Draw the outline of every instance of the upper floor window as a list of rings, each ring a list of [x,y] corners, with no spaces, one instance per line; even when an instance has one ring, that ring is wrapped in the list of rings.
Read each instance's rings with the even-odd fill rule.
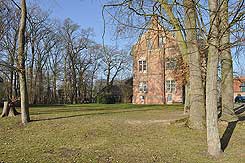
[[[167,58],[166,61],[166,70],[172,70],[176,68],[176,63],[177,65],[176,60],[175,58]]]
[[[159,46],[158,44],[159,48],[163,48],[163,46],[166,42],[166,38],[162,36],[159,36]]]
[[[147,48],[148,50],[152,50],[153,46],[153,43],[151,38],[148,38],[147,41]]]
[[[175,80],[166,80],[166,88],[167,92],[173,93],[176,89],[176,84]]]
[[[146,81],[143,81],[139,82],[139,92],[144,93],[148,92],[147,91],[147,85]]]
[[[241,89],[241,92],[245,92],[245,82],[244,82],[240,85]]]
[[[144,60],[140,60],[139,63],[139,72],[146,72],[147,66],[146,61]]]

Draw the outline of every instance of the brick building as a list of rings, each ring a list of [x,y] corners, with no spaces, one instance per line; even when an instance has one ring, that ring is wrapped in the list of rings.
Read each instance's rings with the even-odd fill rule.
[[[245,96],[245,75],[244,77],[240,77],[234,78],[234,98],[239,94],[243,96]]]
[[[177,102],[183,102],[183,88],[180,79],[175,78],[176,70],[177,59],[180,54],[178,46],[176,40],[174,36],[171,32],[165,31],[158,23],[158,19],[153,17],[149,26],[149,30],[146,31],[132,48],[132,53],[134,62],[133,69],[133,104],[161,104]]]

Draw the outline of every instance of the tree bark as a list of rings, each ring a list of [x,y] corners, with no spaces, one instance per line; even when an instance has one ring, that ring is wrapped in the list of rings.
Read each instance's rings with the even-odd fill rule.
[[[188,49],[187,45],[182,32],[181,31],[181,27],[178,20],[175,16],[172,10],[172,8],[168,3],[166,0],[155,0],[155,1],[160,3],[162,7],[163,8],[170,19],[170,22],[173,27],[174,27],[176,36],[176,40],[178,44],[183,60],[184,63],[188,64],[189,60]],[[184,110],[188,110],[190,107],[190,93],[191,91],[189,86],[187,84],[186,88],[188,88],[185,95],[185,103]],[[190,80],[189,78],[189,74],[187,74],[185,78],[188,84]]]
[[[190,94],[189,96],[190,92],[190,85],[188,80],[187,82],[184,86],[184,114],[188,113],[190,110]]]
[[[186,38],[188,50],[189,67],[190,83],[190,113],[189,122],[188,124],[190,128],[195,129],[205,129],[205,109],[204,94],[204,90],[201,73],[200,55],[197,41],[196,20],[197,19],[195,7],[195,1],[193,0],[186,0],[184,1],[185,13],[185,18],[186,34]]]
[[[208,41],[209,45],[208,54],[207,71],[206,86],[206,111],[207,133],[207,137],[208,153],[213,156],[219,156],[221,153],[221,147],[218,128],[218,123],[217,104],[218,100],[217,99],[217,94],[218,94],[217,90],[218,68],[217,70],[218,64],[218,51],[217,46],[218,42],[217,38],[218,34],[217,25],[217,20],[216,18],[218,2],[217,0],[210,0],[208,1],[210,16],[210,36]]]
[[[53,99],[54,101],[52,102],[58,103],[57,96],[57,73],[55,73],[57,72],[53,73]]]
[[[222,115],[221,119],[228,120],[228,121],[233,119],[238,120],[233,109],[234,107],[234,100],[233,79],[233,68],[231,52],[230,45],[230,33],[228,21],[229,18],[228,13],[228,0],[224,0],[221,2],[220,17],[221,21],[220,30],[221,38],[220,42],[221,54],[220,53],[221,59],[221,64],[222,70],[221,68],[222,78],[221,86],[222,102]]]
[[[31,52],[32,56],[31,59],[30,74],[30,89],[29,87],[30,94],[30,98],[29,100],[32,105],[34,102],[34,100],[33,95],[34,97],[33,79],[34,78],[33,75],[34,64],[35,54],[35,38],[34,35],[31,39]]]
[[[3,111],[1,115],[1,117],[9,116],[8,115],[10,110],[9,103],[8,101],[4,101]]]
[[[18,60],[17,67],[19,75],[20,87],[21,105],[21,115],[22,123],[25,124],[29,122],[30,121],[29,110],[29,105],[27,87],[26,79],[25,62],[25,55],[24,51],[25,47],[25,39],[26,21],[27,12],[26,7],[26,2],[25,0],[21,0],[21,17],[19,30],[18,41]]]
[[[13,103],[11,107],[10,104],[8,101],[5,101],[4,104],[3,111],[1,115],[1,117],[5,117],[10,116],[11,117],[15,116],[19,114],[16,110],[14,105]]]

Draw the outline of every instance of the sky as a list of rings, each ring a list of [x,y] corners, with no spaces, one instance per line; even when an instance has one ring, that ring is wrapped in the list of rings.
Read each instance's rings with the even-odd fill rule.
[[[52,17],[60,19],[62,21],[67,18],[71,18],[71,20],[75,23],[79,24],[82,28],[87,28],[92,27],[94,30],[95,35],[94,38],[97,43],[102,43],[102,36],[104,28],[102,14],[102,7],[104,2],[105,4],[105,0],[35,0],[37,4],[38,3],[39,3],[41,7],[45,10],[51,11],[51,15]],[[113,44],[113,40],[112,42],[110,37],[107,32],[105,39],[105,44]]]
[[[71,18],[73,21],[81,26],[81,28],[87,28],[91,27],[94,29],[95,37],[94,35],[94,40],[98,43],[102,44],[102,36],[104,28],[102,14],[102,6],[109,0],[28,0],[30,1],[38,3],[45,10],[51,11],[51,15],[53,18],[57,18],[61,20],[62,21],[67,18]],[[117,40],[116,42],[113,38],[113,31],[109,31],[108,25],[106,28],[106,33],[105,37],[104,42],[107,45],[120,45],[127,44],[125,40],[123,41]],[[234,69],[240,74],[245,74],[245,69],[243,64],[237,64],[238,63],[234,62]],[[244,56],[239,56],[242,58],[241,61],[243,63],[245,62]],[[111,18],[106,17],[106,21]],[[122,45],[120,48],[124,48]],[[127,48],[130,49],[130,47]]]

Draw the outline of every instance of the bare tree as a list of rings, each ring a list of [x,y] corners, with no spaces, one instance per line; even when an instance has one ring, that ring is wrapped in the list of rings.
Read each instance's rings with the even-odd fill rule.
[[[190,99],[191,104],[190,105],[190,112],[189,125],[191,128],[198,129],[204,129],[205,127],[205,119],[204,90],[202,79],[201,64],[200,57],[200,53],[198,45],[197,34],[197,29],[196,31],[197,25],[196,21],[197,19],[197,14],[195,8],[196,2],[192,0],[186,0],[184,1],[185,11],[185,16],[186,24],[185,22],[186,34],[186,38],[188,53],[188,57],[189,61],[188,63],[189,67],[190,81],[190,88],[191,92]]]
[[[48,13],[43,12],[40,7],[36,5],[33,5],[29,7],[29,15],[31,15],[31,17],[29,17],[28,26],[28,39],[30,43],[30,49],[31,51],[29,55],[28,54],[29,60],[28,65],[29,71],[29,75],[28,73],[29,79],[29,91],[30,97],[29,99],[30,103],[34,103],[35,92],[37,92],[34,89],[34,85],[36,81],[34,81],[34,67],[37,60],[34,58],[37,58],[37,50],[39,42],[42,38],[45,33],[44,31],[47,29],[48,23],[48,17],[49,17]]]
[[[115,47],[104,47],[103,50],[102,66],[104,67],[103,70],[105,72],[106,80],[106,87],[109,88],[113,85],[115,78],[118,77],[119,73],[120,73],[127,70],[129,61],[129,57],[125,51],[121,50],[119,50]]]
[[[27,10],[26,7],[26,2],[25,0],[21,0],[21,17],[19,30],[18,39],[18,60],[17,67],[19,75],[20,85],[21,106],[21,115],[22,123],[25,124],[29,122],[30,121],[29,110],[29,106],[28,95],[26,78],[25,59],[26,58],[25,53],[25,41],[26,23]]]
[[[64,22],[61,33],[62,33],[63,41],[65,48],[66,53],[68,57],[66,59],[69,68],[71,72],[71,76],[70,81],[72,84],[72,90],[70,95],[71,103],[78,103],[78,92],[79,94],[78,81],[79,77],[82,77],[83,72],[86,70],[90,61],[87,59],[88,55],[86,52],[87,47],[88,47],[91,42],[89,38],[92,34],[92,30],[90,29],[80,29],[78,25],[74,23],[69,19],[66,19]]]

